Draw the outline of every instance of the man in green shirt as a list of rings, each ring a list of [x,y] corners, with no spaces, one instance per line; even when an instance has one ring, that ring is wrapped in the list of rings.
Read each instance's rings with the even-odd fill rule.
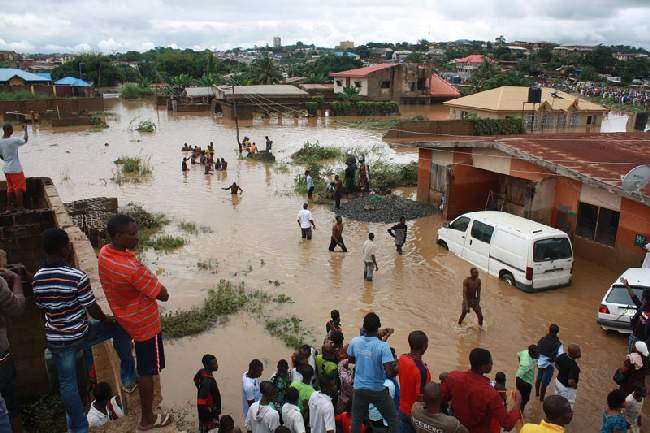
[[[309,411],[307,404],[311,395],[316,391],[311,384],[314,373],[314,369],[309,365],[301,365],[299,372],[303,377],[302,381],[294,381],[290,386],[298,390],[299,394],[298,407],[303,414]]]
[[[525,350],[518,352],[519,366],[516,373],[516,387],[522,395],[521,405],[521,411],[523,412],[526,405],[528,403],[534,382],[536,361],[539,356],[539,353],[536,345],[531,345]]]

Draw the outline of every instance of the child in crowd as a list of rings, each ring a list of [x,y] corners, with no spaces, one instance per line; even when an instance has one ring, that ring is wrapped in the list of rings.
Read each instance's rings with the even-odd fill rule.
[[[98,427],[103,426],[110,421],[118,419],[124,415],[119,396],[114,396],[111,388],[109,384],[105,382],[99,382],[96,386],[93,392],[95,399],[91,404],[90,409],[87,415],[87,420],[90,427]]]
[[[285,359],[280,359],[277,364],[277,371],[270,377],[269,381],[274,384],[277,390],[277,395],[273,402],[276,409],[280,412],[285,402],[285,393],[291,384],[291,376],[288,363]]]
[[[634,392],[626,397],[625,402],[624,415],[630,427],[630,433],[639,433],[641,430],[641,415],[645,397],[646,395],[646,389],[644,385],[637,382]]]
[[[326,331],[328,334],[332,331],[335,331],[342,332],[341,327],[341,322],[340,315],[338,310],[333,310],[329,313],[331,318],[326,324]]]
[[[625,406],[626,395],[622,390],[617,389],[610,392],[607,397],[607,408],[603,415],[603,422],[600,433],[628,433],[628,427],[627,422],[623,414],[623,410]]]
[[[494,379],[491,383],[494,389],[498,392],[500,396],[503,401],[505,407],[507,408],[507,396],[506,381],[506,377],[505,373],[501,372],[497,372]],[[496,417],[492,417],[490,424],[490,433],[500,433],[502,430],[499,422]]]
[[[211,430],[219,426],[219,417],[221,413],[221,395],[216,381],[213,375],[218,369],[218,361],[214,355],[207,354],[202,357],[203,367],[194,375],[194,383],[197,390],[197,406],[199,422],[199,429],[200,433],[207,433]]]
[[[235,433],[237,432],[235,431],[240,429],[235,429],[234,420],[230,415],[223,415],[220,420],[219,424],[218,433]]]

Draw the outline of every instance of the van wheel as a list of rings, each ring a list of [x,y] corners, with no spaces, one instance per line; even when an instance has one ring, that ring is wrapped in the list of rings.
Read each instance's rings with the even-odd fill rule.
[[[438,239],[437,244],[438,242],[438,246],[439,245],[447,250],[449,249],[447,244],[444,240]]]
[[[512,274],[508,272],[504,272],[503,274],[502,272],[500,279],[506,283],[506,284],[511,286],[515,286],[515,280]]]

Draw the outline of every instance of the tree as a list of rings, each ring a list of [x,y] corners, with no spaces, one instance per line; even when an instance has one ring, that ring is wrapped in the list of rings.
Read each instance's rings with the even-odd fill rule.
[[[339,94],[339,97],[344,100],[351,101],[355,101],[359,100],[359,95],[360,91],[357,87],[347,86],[343,88],[343,93]]]
[[[122,81],[122,76],[116,65],[113,65],[109,57],[99,54],[83,54],[76,57],[71,61],[57,66],[52,72],[52,77],[57,80],[65,76],[72,76],[84,79],[86,81],[94,83],[95,87],[108,86],[112,86]]]
[[[282,76],[279,70],[275,66],[272,59],[267,55],[257,59],[252,63],[248,81],[252,84],[276,84],[282,80]]]
[[[505,44],[506,42],[506,40],[504,36],[502,34],[495,39],[495,43],[500,46]]]
[[[417,64],[425,63],[425,58],[423,54],[419,52],[413,52],[406,57],[406,61],[412,63],[419,63]]]
[[[613,51],[611,48],[599,45],[590,52],[585,56],[584,63],[593,67],[597,72],[602,73],[607,73],[611,71],[616,61],[613,56]]]
[[[424,51],[428,50],[429,46],[429,42],[427,39],[421,38],[423,39],[419,39],[415,45],[415,48],[420,51]]]

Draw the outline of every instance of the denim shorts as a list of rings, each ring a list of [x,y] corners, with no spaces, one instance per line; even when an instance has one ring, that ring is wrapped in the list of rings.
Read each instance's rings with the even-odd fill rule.
[[[547,386],[550,384],[551,380],[553,377],[554,372],[554,368],[552,364],[544,368],[538,368],[538,377],[537,379],[542,385]]]

